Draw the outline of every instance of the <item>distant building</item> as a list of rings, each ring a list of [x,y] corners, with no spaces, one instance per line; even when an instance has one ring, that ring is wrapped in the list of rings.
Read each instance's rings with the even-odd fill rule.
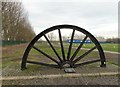
[[[83,41],[81,40],[75,39],[74,38],[73,43],[81,43]],[[85,43],[91,43],[93,41],[89,40],[85,40],[84,44]],[[67,40],[67,43],[70,43],[71,41],[72,40]]]

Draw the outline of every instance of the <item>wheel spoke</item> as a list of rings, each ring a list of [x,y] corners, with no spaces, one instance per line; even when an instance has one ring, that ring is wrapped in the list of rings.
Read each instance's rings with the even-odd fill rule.
[[[45,56],[58,64],[59,64],[59,62],[44,52],[34,46],[33,47],[34,49],[41,53]]]
[[[62,60],[59,55],[56,51],[55,49],[45,34],[44,35],[44,36],[47,41],[54,52],[60,61],[61,63],[62,61]]]
[[[87,35],[82,41],[74,53],[70,60],[73,61],[79,51],[83,45],[86,39],[87,39]]]
[[[63,59],[65,62],[65,54],[63,44],[62,40],[61,33],[60,29],[58,29],[59,36],[61,48]]]
[[[75,60],[73,62],[75,63],[79,61],[81,59],[87,55],[95,49],[96,49],[96,46],[95,46],[89,50],[79,57]]]
[[[39,62],[31,61],[27,61],[27,63],[29,63],[41,65],[53,67],[58,67],[58,66],[54,64],[50,64]]]
[[[73,41],[74,33],[75,33],[75,29],[74,28],[72,34],[69,47],[67,56],[67,60],[71,59],[70,58],[71,50]]]
[[[81,63],[77,64],[75,64],[75,67],[83,65],[89,64],[101,61],[100,59],[96,59],[98,60],[94,60]]]

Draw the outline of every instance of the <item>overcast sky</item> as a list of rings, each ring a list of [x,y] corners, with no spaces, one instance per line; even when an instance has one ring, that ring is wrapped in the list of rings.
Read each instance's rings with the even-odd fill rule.
[[[65,24],[69,24],[76,25],[85,29],[92,33],[94,35],[100,36],[104,36],[105,38],[112,37],[118,37],[118,0],[58,0],[60,1],[56,0],[23,0],[23,4],[28,13],[30,22],[33,28],[36,33],[37,34],[49,27],[56,25]]]

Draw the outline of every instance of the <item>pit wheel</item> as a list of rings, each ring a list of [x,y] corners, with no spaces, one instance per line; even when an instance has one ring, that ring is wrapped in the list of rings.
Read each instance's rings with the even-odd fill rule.
[[[106,66],[106,62],[104,53],[102,48],[100,44],[96,38],[90,33],[84,29],[77,26],[71,25],[56,25],[58,26],[54,26],[47,29],[37,35],[30,43],[26,49],[22,59],[21,68],[22,70],[26,69],[26,64],[29,63],[43,65],[52,67],[63,68],[64,66],[64,65],[68,64],[69,66],[73,68],[83,65],[90,64],[95,62],[99,62],[100,60],[101,64],[100,67],[104,67]],[[54,62],[53,64],[45,63],[38,61],[40,62],[34,61],[30,61],[28,60],[28,56],[31,50],[32,49],[33,49],[39,52],[47,58],[53,62]],[[44,37],[46,41],[42,42],[45,43],[47,43],[50,47],[56,56],[56,58],[54,58],[49,54],[45,52],[41,49],[35,46],[35,45],[37,42],[41,37]],[[53,31],[57,31],[59,40],[59,44],[58,44],[60,48],[59,48],[61,51],[61,55],[62,53],[61,57],[60,55],[56,50],[54,44],[52,44],[47,35],[50,31],[51,32]],[[65,29],[69,30],[68,29],[72,30],[72,31],[69,44],[67,45],[70,45],[66,48],[63,44],[66,42],[63,42],[62,37],[61,29],[63,31]],[[89,54],[93,51],[95,50],[96,48],[98,52],[100,58],[92,60],[93,61],[89,61],[79,62],[83,59]],[[78,45],[76,49],[73,47],[72,48],[74,39],[75,32],[81,32],[85,36],[82,40]],[[85,43],[87,39],[88,37],[94,45],[95,46],[91,48],[82,54],[81,54],[78,56],[77,56],[80,51],[82,51],[82,47]],[[72,55],[71,52],[73,48],[76,50],[74,51]],[[65,51],[67,48],[67,52],[65,55]],[[65,30],[64,32],[66,32]]]

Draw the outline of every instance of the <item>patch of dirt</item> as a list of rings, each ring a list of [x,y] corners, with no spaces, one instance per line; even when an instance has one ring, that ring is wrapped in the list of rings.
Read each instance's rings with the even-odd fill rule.
[[[118,64],[118,59],[119,57],[117,56],[120,56],[120,54],[109,53],[105,53],[106,61],[111,62],[118,65],[119,63]]]
[[[2,47],[2,51],[3,53],[14,52],[14,51],[19,49],[20,48],[26,48],[28,44],[18,44],[20,45],[15,45]]]

